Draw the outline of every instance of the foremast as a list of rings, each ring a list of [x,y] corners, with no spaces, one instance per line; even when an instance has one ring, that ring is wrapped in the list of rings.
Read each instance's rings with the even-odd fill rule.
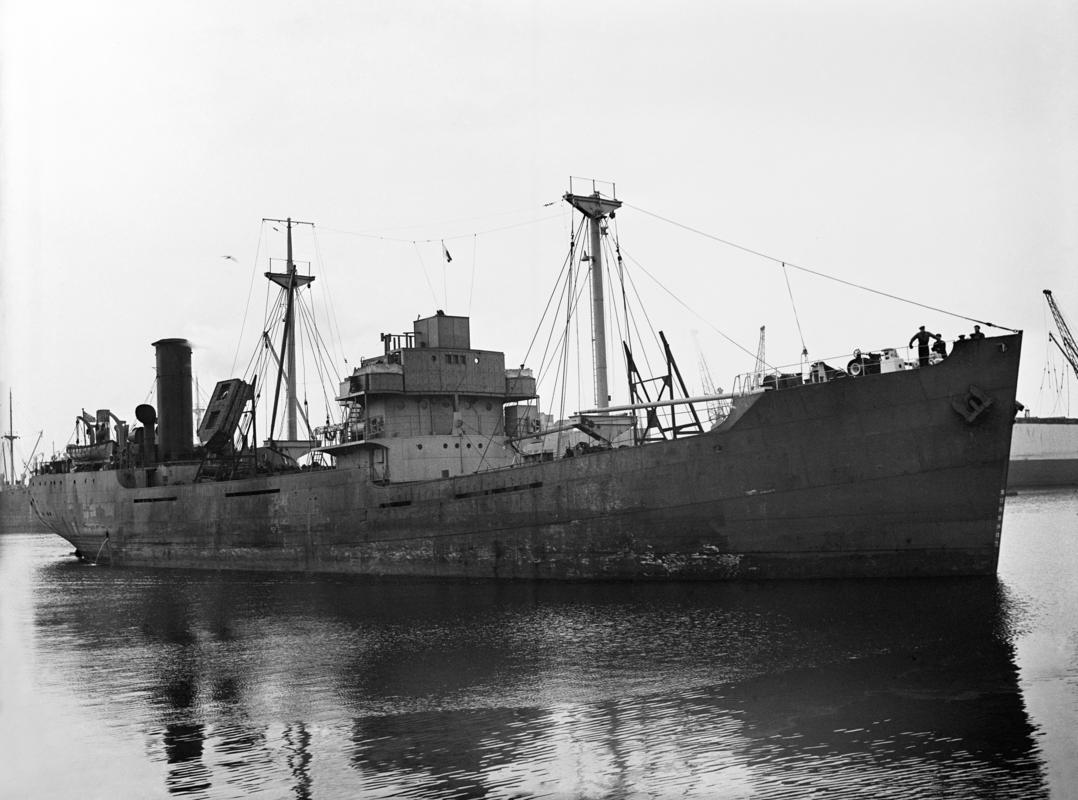
[[[288,219],[264,219],[263,222],[274,222],[286,225],[287,252],[285,273],[266,272],[264,277],[286,290],[285,316],[281,344],[283,360],[278,363],[278,372],[269,435],[272,443],[282,385],[285,389],[285,440],[292,444],[298,440],[297,421],[299,406],[296,381],[295,295],[298,290],[314,281],[314,276],[298,274],[293,256],[292,227],[296,225],[309,225],[313,227],[313,223]]]
[[[16,466],[14,448],[14,441],[20,437],[14,434],[13,425],[13,396],[11,390],[9,390],[9,429],[7,434],[4,434],[2,438],[7,439],[10,458],[10,473],[8,473],[6,467],[8,454],[4,454],[5,458],[4,465],[4,482],[11,484],[15,484]]]
[[[622,203],[614,198],[614,185],[610,183],[611,197],[604,197],[592,181],[593,192],[588,195],[574,194],[570,178],[570,191],[564,195],[564,199],[585,216],[589,221],[590,244],[589,260],[590,266],[592,294],[592,328],[595,393],[595,406],[600,410],[608,408],[610,398],[607,375],[607,353],[602,255],[602,237],[606,234],[607,218],[612,217]]]

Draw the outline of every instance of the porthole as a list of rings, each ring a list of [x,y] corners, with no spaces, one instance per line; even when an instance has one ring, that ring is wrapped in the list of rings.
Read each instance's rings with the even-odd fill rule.
[[[447,449],[448,448],[448,444],[447,443],[443,443],[443,449]]]
[[[471,449],[471,445],[472,446],[469,442],[466,446],[467,449]]]
[[[417,444],[417,449],[422,450],[423,448],[422,442]]]

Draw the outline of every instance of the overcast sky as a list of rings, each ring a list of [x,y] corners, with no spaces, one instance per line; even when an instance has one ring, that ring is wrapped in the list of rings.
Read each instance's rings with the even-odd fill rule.
[[[613,181],[625,206],[616,216],[617,238],[653,325],[666,331],[688,380],[699,390],[701,358],[719,386],[751,368],[760,325],[766,325],[768,362],[796,364],[802,347],[841,366],[851,350],[905,345],[921,323],[952,338],[973,325],[942,310],[1026,330],[1019,398],[1039,414],[1065,411],[1044,375],[1063,362],[1048,349],[1047,287],[1078,327],[1078,3],[1029,1],[643,2],[72,2],[6,0],[0,4],[0,303],[0,383],[5,430],[10,386],[23,458],[42,429],[46,450],[69,442],[76,412],[107,407],[130,422],[154,385],[153,340],[188,337],[202,390],[244,368],[261,328],[268,256],[284,256],[282,235],[261,225],[264,216],[315,222],[297,233],[297,258],[314,263],[320,302],[329,300],[336,323],[325,330],[348,368],[380,350],[378,333],[410,330],[413,319],[439,309],[471,316],[473,346],[505,352],[509,366],[522,362],[567,250],[572,222],[561,196],[571,175]],[[658,216],[798,265],[940,309],[934,311],[850,289],[663,222]],[[616,401],[624,399],[623,379],[611,376]],[[454,257],[447,267],[441,256],[442,239]]]

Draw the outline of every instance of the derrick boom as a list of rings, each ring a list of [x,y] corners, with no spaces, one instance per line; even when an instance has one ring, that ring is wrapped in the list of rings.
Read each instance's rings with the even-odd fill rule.
[[[1045,289],[1043,291],[1054,319],[1059,335],[1058,339],[1049,332],[1049,337],[1059,348],[1069,363],[1075,375],[1078,375],[1078,347],[1066,321],[1054,299],[1051,290]]]

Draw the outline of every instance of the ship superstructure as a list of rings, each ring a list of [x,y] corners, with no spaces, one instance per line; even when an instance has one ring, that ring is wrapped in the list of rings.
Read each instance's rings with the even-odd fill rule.
[[[511,466],[519,461],[518,453],[506,440],[533,427],[538,420],[535,386],[535,380],[528,368],[506,369],[504,353],[471,347],[469,319],[440,312],[415,321],[412,332],[381,335],[385,353],[365,360],[341,384],[338,399],[344,409],[344,422],[322,429],[328,443],[319,450],[335,458],[339,469],[356,469],[361,479],[379,483],[438,479]]]

